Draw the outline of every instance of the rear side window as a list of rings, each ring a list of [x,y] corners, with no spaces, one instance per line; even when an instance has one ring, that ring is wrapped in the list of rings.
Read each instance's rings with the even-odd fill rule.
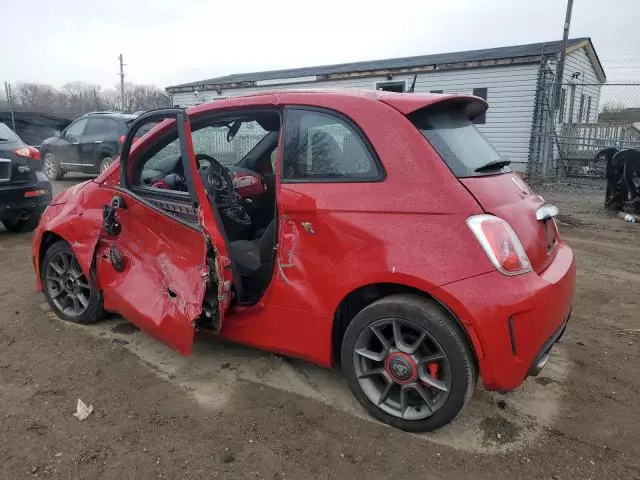
[[[339,182],[377,181],[383,177],[370,149],[361,135],[351,123],[338,115],[299,108],[291,108],[286,111],[285,122],[285,135],[284,158],[282,173],[283,180],[292,183],[301,181],[326,183]]]
[[[412,114],[409,118],[434,148],[457,177],[466,177],[487,173],[475,172],[479,168],[485,167],[491,163],[505,161],[501,156],[463,112],[452,110],[440,111],[424,110]]]
[[[12,143],[18,141],[19,139],[15,133],[5,124],[0,122],[0,143],[5,143],[10,142]]]
[[[105,134],[107,126],[106,125],[106,120],[103,118],[92,118],[88,120],[88,123],[84,132],[86,136],[98,137],[102,138]]]
[[[110,118],[105,118],[106,124],[106,138],[118,138],[127,132],[120,126],[120,122],[114,119]]]

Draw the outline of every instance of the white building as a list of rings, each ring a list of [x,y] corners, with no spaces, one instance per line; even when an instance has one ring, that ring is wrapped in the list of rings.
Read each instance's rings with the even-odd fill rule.
[[[501,153],[512,161],[512,166],[517,170],[525,170],[528,159],[535,105],[540,99],[539,80],[544,70],[555,71],[555,64],[562,42],[550,42],[470,51],[281,70],[230,75],[166,87],[174,105],[185,107],[258,91],[291,88],[357,88],[406,91],[415,80],[414,92],[457,92],[474,94],[488,100],[490,107],[485,118],[479,119],[479,127]],[[576,38],[568,41],[561,99],[561,111],[555,116],[561,122],[596,122],[599,107],[600,85],[607,80],[590,38]]]

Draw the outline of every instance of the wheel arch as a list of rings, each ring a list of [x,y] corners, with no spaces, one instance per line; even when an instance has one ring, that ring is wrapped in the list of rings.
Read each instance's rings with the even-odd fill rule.
[[[447,315],[454,320],[455,324],[463,334],[472,353],[476,369],[479,369],[479,362],[482,357],[482,348],[475,334],[470,333],[468,329],[447,305],[423,290],[410,285],[388,282],[365,285],[353,290],[342,299],[334,312],[332,330],[332,352],[331,356],[334,366],[341,368],[340,353],[345,332],[350,323],[359,312],[376,301],[394,294],[414,294],[423,298],[432,300],[443,309]]]
[[[101,161],[105,158],[109,157],[113,159],[117,156],[117,152],[113,152],[110,148],[103,147],[98,153],[98,160]]]
[[[68,243],[68,241],[57,233],[53,231],[46,231],[42,234],[42,238],[38,254],[38,265],[41,267],[46,251],[55,243],[59,241],[64,241]]]

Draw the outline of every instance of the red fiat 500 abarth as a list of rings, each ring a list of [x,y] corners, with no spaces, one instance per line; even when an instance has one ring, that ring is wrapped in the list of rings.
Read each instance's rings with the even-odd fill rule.
[[[161,109],[138,116],[130,128],[119,159],[97,178],[69,189],[56,197],[45,212],[32,242],[37,282],[55,313],[65,320],[86,324],[98,320],[105,311],[117,313],[185,356],[191,352],[195,330],[209,329],[228,340],[342,369],[353,393],[365,409],[379,420],[409,431],[430,431],[452,421],[471,396],[479,375],[487,389],[512,390],[544,365],[551,347],[564,331],[571,309],[576,274],[572,251],[559,237],[554,218],[558,211],[529,188],[471,122],[486,111],[486,101],[473,96],[403,94],[351,91],[291,91],[234,98],[187,109]]]

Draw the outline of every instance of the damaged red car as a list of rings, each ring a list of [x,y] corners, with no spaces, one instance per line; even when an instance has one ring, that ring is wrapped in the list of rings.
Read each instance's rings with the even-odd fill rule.
[[[124,141],[120,159],[98,177],[58,194],[44,214],[32,242],[37,284],[56,314],[68,322],[93,323],[106,312],[115,312],[184,355],[191,353],[196,330],[210,330],[227,340],[341,369],[355,397],[376,419],[409,431],[427,431],[441,427],[456,417],[471,396],[479,376],[489,390],[510,391],[541,369],[570,318],[576,270],[571,249],[559,238],[554,218],[558,211],[534,193],[475,127],[472,120],[487,110],[484,99],[458,94],[430,95],[348,91],[291,91],[233,98],[184,110],[176,108],[146,112],[134,121]]]

